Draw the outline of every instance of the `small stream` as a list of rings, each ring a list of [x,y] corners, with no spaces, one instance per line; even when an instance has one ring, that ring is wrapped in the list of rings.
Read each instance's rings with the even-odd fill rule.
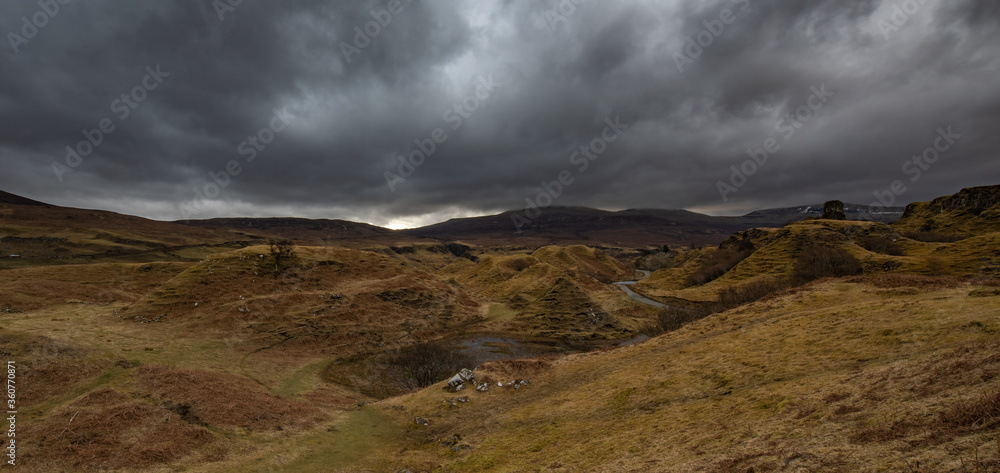
[[[453,340],[458,352],[471,357],[479,363],[504,359],[513,359],[538,356],[548,354],[566,354],[587,351],[585,347],[575,347],[561,341],[541,340],[503,336],[485,335],[481,334]]]

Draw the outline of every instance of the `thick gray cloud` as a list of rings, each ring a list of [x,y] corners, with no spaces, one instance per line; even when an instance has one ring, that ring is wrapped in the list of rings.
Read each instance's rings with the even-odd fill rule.
[[[401,0],[397,13],[385,12],[391,2],[248,1],[219,10],[225,2],[42,1],[0,3],[0,32],[6,33],[0,82],[0,189],[59,204],[102,208],[161,219],[280,215],[347,218],[383,225],[425,224],[450,217],[521,208],[566,170],[573,178],[553,204],[607,208],[685,208],[724,214],[840,198],[869,204],[899,179],[907,189],[892,198],[899,204],[952,193],[963,187],[997,183],[1000,110],[1000,7],[991,0],[632,1],[628,2]],[[399,173],[399,159],[433,138],[438,127],[448,135],[403,181],[385,173]],[[82,160],[67,156],[66,146],[75,146],[104,121],[115,128]],[[906,162],[935,144],[940,128],[962,135],[934,162]],[[762,166],[749,166],[747,148],[763,148],[770,137],[778,148]],[[630,126],[615,142],[595,142],[615,116]],[[602,151],[584,170],[576,150],[590,143]],[[731,166],[747,167],[754,175],[733,177]],[[239,163],[239,175],[222,175],[231,161]],[[241,144],[253,134],[269,144]],[[145,99],[126,104],[122,93]],[[482,83],[498,82],[489,94]],[[164,75],[146,78],[158,66]]]

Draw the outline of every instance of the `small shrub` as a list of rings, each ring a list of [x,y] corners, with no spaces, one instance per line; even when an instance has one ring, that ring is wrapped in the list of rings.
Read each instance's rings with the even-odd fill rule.
[[[293,242],[290,240],[271,240],[269,243],[269,252],[274,262],[274,275],[277,277],[281,272],[285,270],[290,263],[295,260],[296,256]]]
[[[861,239],[861,246],[869,251],[892,256],[903,256],[904,254],[902,246],[886,236],[870,235]]]
[[[940,414],[940,420],[947,426],[961,430],[971,430],[981,428],[993,428],[1000,424],[1000,390],[984,391],[971,400],[963,399]]]
[[[726,310],[756,301],[787,288],[787,284],[778,280],[759,280],[723,289],[719,293],[719,301],[714,303],[704,303],[692,309],[677,307],[672,307],[662,310],[658,315],[659,330],[650,330],[649,334],[657,335],[661,332],[667,332],[676,330],[689,323]]]
[[[677,254],[669,251],[665,252],[656,250],[658,251],[652,251],[635,261],[635,265],[636,269],[654,271],[665,268],[676,267],[677,265]]]
[[[668,332],[676,330],[691,322],[704,318],[716,312],[715,307],[706,305],[697,309],[686,309],[675,307],[662,310],[658,315],[658,319],[660,326],[664,332]]]
[[[910,431],[919,426],[914,422],[907,419],[898,419],[894,420],[878,422],[874,425],[869,427],[860,427],[853,431],[847,438],[857,444],[861,444],[882,443],[904,438],[908,435]]]
[[[754,250],[752,244],[746,241],[747,245],[716,250],[708,260],[695,272],[686,278],[686,284],[689,286],[695,286],[705,284],[714,280],[720,277],[752,254]]]
[[[725,288],[719,292],[719,303],[723,310],[736,307],[757,301],[767,296],[785,289],[787,286],[783,281],[767,279],[769,280],[758,280],[736,286]]]
[[[389,360],[390,377],[400,388],[411,391],[430,386],[438,382],[449,378],[459,371],[464,368],[474,368],[473,361],[470,357],[461,353],[442,342],[429,342],[402,348],[396,351]]]
[[[819,244],[809,244],[803,248],[795,267],[794,278],[798,283],[804,283],[826,277],[842,277],[856,275],[862,273],[862,266],[859,260],[843,248],[830,247]]]

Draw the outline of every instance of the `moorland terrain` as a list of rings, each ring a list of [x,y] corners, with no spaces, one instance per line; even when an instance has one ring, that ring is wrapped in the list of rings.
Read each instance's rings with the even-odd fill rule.
[[[419,229],[396,231],[340,220],[242,218],[164,222],[101,211],[58,207],[0,192],[0,354],[18,364],[18,461],[23,471],[330,471],[334,472],[625,471],[715,472],[1000,471],[1000,186],[974,188],[864,220],[822,219],[813,206],[757,212],[743,217],[713,217],[675,210],[602,211],[573,208],[551,208],[517,233],[508,214],[455,220]],[[446,382],[463,367],[476,375],[457,392]],[[629,297],[623,285],[649,302]]]

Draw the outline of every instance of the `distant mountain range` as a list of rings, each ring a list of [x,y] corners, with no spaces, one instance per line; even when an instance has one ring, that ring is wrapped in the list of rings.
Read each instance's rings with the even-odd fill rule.
[[[118,239],[150,241],[154,246],[192,245],[198,243],[258,242],[281,238],[308,245],[336,244],[353,246],[380,245],[422,241],[458,241],[477,245],[530,247],[577,244],[642,248],[652,246],[718,244],[734,233],[754,227],[780,227],[792,222],[821,215],[822,207],[818,205],[764,210],[737,217],[715,217],[684,210],[640,209],[613,212],[579,207],[558,207],[545,209],[531,221],[515,227],[513,211],[490,216],[456,219],[420,228],[395,231],[367,224],[338,220],[290,218],[225,218],[163,222],[98,210],[85,210],[55,206],[0,191],[0,222],[12,229],[18,227],[18,234],[37,236],[46,234],[45,228],[62,231],[69,222],[84,237],[89,231],[111,233]],[[891,223],[903,216],[903,207],[886,208],[876,212],[866,206],[846,204],[848,217],[854,219],[869,213],[874,220]]]
[[[519,229],[515,223],[515,217],[524,213],[511,211],[491,216],[454,219],[425,227],[399,231],[409,236],[446,240],[458,240],[468,243],[492,246],[503,245],[539,246],[553,244],[576,244],[638,247],[667,245],[718,244],[735,232],[757,227],[779,227],[802,219],[822,216],[822,205],[805,206],[757,211],[738,217],[716,217],[684,210],[639,209],[614,212],[578,207],[556,207],[543,210],[541,214],[529,221],[522,221]],[[873,208],[854,204],[844,204],[849,219],[857,219],[865,215],[876,221],[893,223],[903,216],[904,207]]]

